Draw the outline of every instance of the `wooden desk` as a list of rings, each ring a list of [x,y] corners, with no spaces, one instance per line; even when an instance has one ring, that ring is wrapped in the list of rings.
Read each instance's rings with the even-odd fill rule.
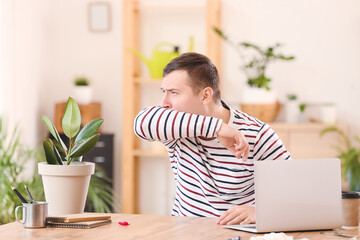
[[[24,229],[21,224],[16,222],[11,223],[0,226],[0,239],[12,240],[13,239],[20,240],[25,239],[48,240],[59,239],[63,240],[70,239],[74,240],[81,239],[91,240],[92,239],[103,240],[115,239],[126,240],[130,239],[139,240],[145,240],[149,239],[160,240],[185,240],[189,239],[194,240],[198,239],[205,240],[226,240],[240,235],[242,240],[250,239],[251,236],[262,236],[262,234],[258,235],[223,228],[215,223],[216,218],[177,217],[165,216],[143,215],[117,214],[111,214],[113,223],[90,229],[47,228],[37,229]],[[321,234],[317,231],[311,232],[300,232],[286,233],[287,235],[292,236],[296,239],[307,238],[310,240],[331,239],[341,239],[345,240],[347,238]],[[359,234],[358,230],[343,230],[340,232],[355,235]],[[128,226],[122,226],[117,223],[120,221],[126,221],[131,224]]]

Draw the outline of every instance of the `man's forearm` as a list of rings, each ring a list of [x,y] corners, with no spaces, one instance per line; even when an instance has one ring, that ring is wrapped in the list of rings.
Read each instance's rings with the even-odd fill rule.
[[[161,141],[169,141],[187,137],[197,137],[201,136],[211,138],[216,137],[223,120],[212,117],[180,112],[160,107],[149,107],[141,111],[136,117],[134,123],[134,130],[136,134],[143,139]]]

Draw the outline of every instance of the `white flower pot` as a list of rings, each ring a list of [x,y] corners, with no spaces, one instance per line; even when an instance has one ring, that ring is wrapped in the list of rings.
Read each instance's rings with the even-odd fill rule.
[[[77,103],[82,104],[90,104],[92,101],[92,87],[90,86],[75,86],[74,91],[74,99],[75,99]]]
[[[48,202],[48,214],[53,215],[70,214],[83,213],[87,196],[91,175],[94,174],[95,164],[90,162],[73,162],[69,165],[50,165],[46,162],[38,163],[38,172],[42,177],[46,201]]]
[[[299,122],[300,111],[299,106],[299,102],[295,100],[289,100],[291,101],[287,101],[285,107],[285,119],[287,123],[295,123]]]
[[[240,103],[247,104],[272,104],[276,103],[277,99],[276,98],[276,93],[272,90],[267,90],[263,88],[253,87],[246,86],[243,91],[242,98],[242,102]]]
[[[336,107],[334,104],[328,103],[329,104],[324,104],[320,105],[320,109],[321,121],[326,124],[335,124],[337,119],[337,114]]]

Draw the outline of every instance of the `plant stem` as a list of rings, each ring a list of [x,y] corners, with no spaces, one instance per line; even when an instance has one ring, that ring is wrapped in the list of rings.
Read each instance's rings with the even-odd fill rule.
[[[69,140],[69,149],[67,153],[67,165],[70,165],[72,158],[70,156],[72,150],[73,140],[71,137]]]

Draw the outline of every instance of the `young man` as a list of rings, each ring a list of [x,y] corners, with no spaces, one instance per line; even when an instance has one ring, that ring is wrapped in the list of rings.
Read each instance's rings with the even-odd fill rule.
[[[255,222],[254,175],[254,161],[284,159],[289,159],[290,155],[277,135],[268,125],[247,114],[229,107],[220,99],[219,78],[217,70],[213,63],[205,56],[195,53],[186,53],[174,59],[165,67],[161,87],[164,94],[160,107],[154,106],[142,110],[137,116],[134,123],[134,131],[140,138],[151,141],[159,141],[164,144],[169,154],[176,185],[176,194],[172,214],[178,216],[191,216],[218,217],[217,224],[246,224]]]

